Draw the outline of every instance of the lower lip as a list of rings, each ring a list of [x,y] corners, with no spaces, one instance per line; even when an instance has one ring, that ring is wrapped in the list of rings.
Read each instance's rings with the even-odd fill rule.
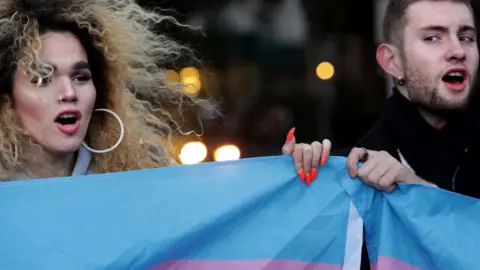
[[[465,80],[461,83],[450,83],[444,82],[445,85],[449,90],[457,92],[460,92],[465,90],[467,85],[467,80]]]
[[[64,134],[71,135],[75,134],[79,129],[80,125],[80,121],[78,121],[74,124],[68,125],[62,125],[58,123],[57,122],[57,127],[60,131],[64,133]]]

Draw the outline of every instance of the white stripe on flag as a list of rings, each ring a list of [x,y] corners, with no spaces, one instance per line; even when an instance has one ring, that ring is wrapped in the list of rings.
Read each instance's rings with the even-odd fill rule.
[[[348,220],[346,241],[343,270],[356,270],[360,269],[362,247],[363,243],[363,221],[357,210],[356,206],[350,200],[350,205],[349,216]]]

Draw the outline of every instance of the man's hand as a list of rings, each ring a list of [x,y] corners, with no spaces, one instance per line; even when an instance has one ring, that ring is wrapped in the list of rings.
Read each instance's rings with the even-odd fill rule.
[[[415,183],[436,186],[420,178],[411,170],[403,165],[386,151],[373,151],[362,148],[354,148],[350,153],[347,160],[347,169],[350,177],[354,178],[358,177],[365,183],[380,190],[390,192],[395,189],[396,183]],[[358,162],[363,162],[362,166],[358,167]]]

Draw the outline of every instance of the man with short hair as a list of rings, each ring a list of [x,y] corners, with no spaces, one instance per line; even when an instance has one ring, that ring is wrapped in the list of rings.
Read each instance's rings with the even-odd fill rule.
[[[390,0],[387,9],[384,21],[384,42],[377,49],[377,61],[383,69],[396,83],[383,115],[373,128],[358,142],[355,148],[337,154],[348,156],[348,169],[352,177],[358,177],[369,184],[384,190],[392,190],[396,182],[404,181],[431,184],[442,188],[470,195],[472,191],[464,184],[471,181],[459,178],[463,169],[463,162],[470,157],[470,150],[480,139],[480,128],[479,117],[472,108],[471,103],[479,60],[476,31],[473,11],[469,0]],[[283,147],[283,154],[293,154],[298,173],[307,174],[318,167],[318,160],[325,160],[324,156],[329,155],[330,143],[327,139],[320,143],[295,145],[295,138],[291,135]],[[357,167],[358,161],[366,161],[362,167]]]
[[[479,60],[474,14],[469,0],[390,0],[384,17],[384,42],[377,49],[377,60],[381,67],[394,81],[396,85],[393,90],[393,96],[389,98],[384,114],[372,129],[357,143],[356,147],[338,155],[348,155],[347,168],[351,177],[357,177],[366,183],[379,189],[389,191],[393,190],[396,183],[403,182],[428,184],[474,197],[480,197],[480,189],[475,178],[479,175],[476,168],[480,137],[480,117],[473,111],[471,103]],[[314,162],[329,154],[330,145],[328,141],[296,145],[293,139],[286,142],[283,148],[284,154],[293,154],[297,170],[305,174],[317,169],[318,165]],[[362,269],[368,266],[363,258]],[[362,166],[356,166],[360,160],[364,162]]]
[[[383,116],[376,125],[357,145],[349,154],[348,168],[351,176],[357,176],[372,185],[387,190],[393,190],[395,182],[410,181],[423,182],[422,178],[442,188],[467,194],[472,191],[457,189],[472,179],[459,179],[458,174],[462,167],[462,160],[466,158],[469,148],[479,134],[478,116],[469,107],[477,74],[479,57],[474,15],[470,0],[390,0],[384,20],[384,43],[380,45],[377,51],[377,61],[386,73],[393,78],[396,84]],[[368,158],[363,166],[357,169],[356,163],[368,154]],[[413,177],[406,168],[413,170],[418,177]]]

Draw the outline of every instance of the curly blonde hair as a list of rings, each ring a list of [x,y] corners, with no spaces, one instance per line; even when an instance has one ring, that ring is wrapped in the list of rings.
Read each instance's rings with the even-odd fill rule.
[[[41,60],[40,53],[42,46],[40,36],[47,31],[69,31],[77,36],[86,50],[92,69],[93,79],[97,92],[96,108],[107,108],[116,112],[124,122],[125,136],[119,147],[114,151],[103,154],[93,155],[91,169],[95,172],[114,172],[165,166],[177,163],[170,141],[173,133],[172,126],[175,122],[168,111],[173,107],[181,111],[185,106],[196,105],[209,106],[206,101],[185,93],[180,84],[169,84],[166,79],[165,70],[161,65],[189,52],[188,48],[163,35],[154,32],[154,27],[167,21],[179,25],[172,17],[144,9],[131,0],[1,0],[0,5],[0,70],[0,172],[12,171],[18,164],[17,155],[22,155],[22,141],[25,133],[22,129],[15,111],[12,95],[12,76],[17,69],[31,76],[45,77],[52,72],[52,67]],[[119,134],[119,126],[114,118],[106,117],[99,113],[94,113],[85,140],[93,149],[107,149],[117,141]]]

